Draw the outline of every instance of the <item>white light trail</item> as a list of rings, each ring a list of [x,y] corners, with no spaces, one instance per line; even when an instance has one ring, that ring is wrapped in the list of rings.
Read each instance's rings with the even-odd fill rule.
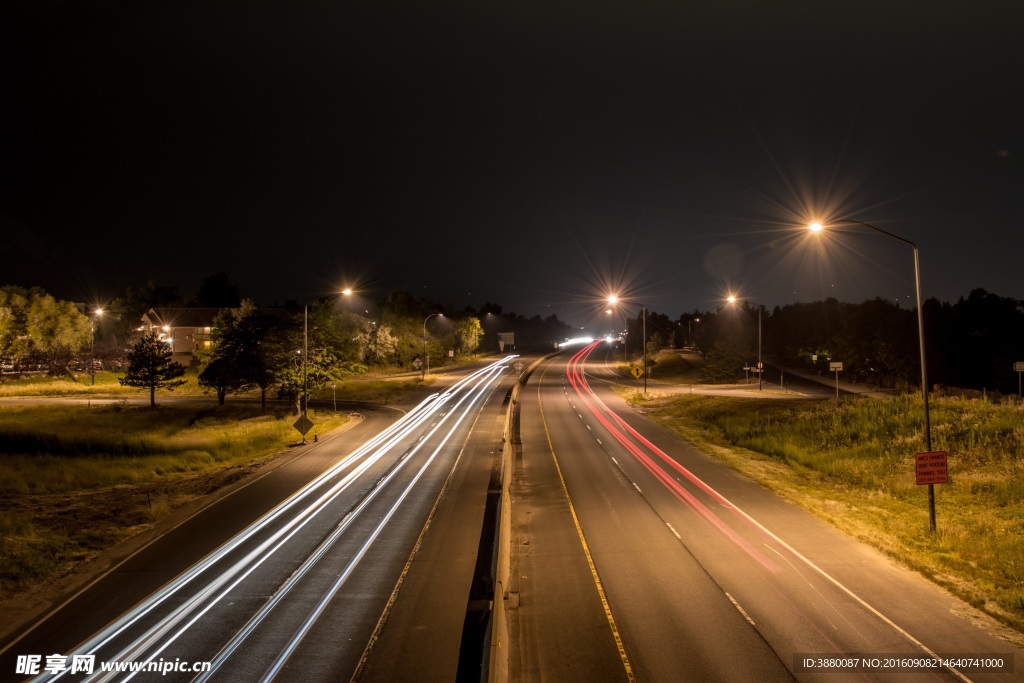
[[[151,661],[317,516],[387,454],[430,419],[441,417],[431,428],[428,436],[434,434],[469,396],[473,396],[466,410],[485,394],[515,356],[508,356],[461,379],[442,394],[428,397],[400,420],[300,489],[231,539],[75,649],[73,654],[95,654],[189,585],[213,570],[215,566],[287,515],[287,521],[254,549],[215,576],[211,581],[110,659],[118,661],[141,661],[144,654]],[[424,442],[422,437],[387,473],[364,500],[344,517],[330,538],[332,544],[384,486],[390,481]],[[330,544],[322,544],[302,565],[302,575],[326,550]],[[311,501],[306,502],[347,468],[349,472]],[[246,636],[274,606],[265,607],[247,631]],[[66,671],[53,675],[44,674],[32,680],[49,681],[59,679]],[[87,680],[111,680],[115,675],[98,673]],[[424,472],[422,468],[402,496],[402,501]],[[447,407],[450,400],[463,390],[466,394],[451,407]],[[458,427],[465,415],[464,410],[452,428]],[[377,536],[383,528],[382,523],[367,543]],[[167,641],[163,639],[188,619]],[[423,468],[439,454],[438,447]],[[387,515],[388,520],[394,512],[395,507]],[[441,446],[451,437],[450,431]],[[232,651],[238,646],[229,644]],[[358,557],[365,553],[365,545]]]

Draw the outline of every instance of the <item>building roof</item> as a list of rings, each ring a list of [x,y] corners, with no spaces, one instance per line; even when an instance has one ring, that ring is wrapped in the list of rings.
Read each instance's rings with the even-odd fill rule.
[[[142,323],[147,326],[178,328],[186,327],[201,328],[212,327],[214,319],[222,309],[216,308],[182,308],[161,307],[152,308],[142,316]]]

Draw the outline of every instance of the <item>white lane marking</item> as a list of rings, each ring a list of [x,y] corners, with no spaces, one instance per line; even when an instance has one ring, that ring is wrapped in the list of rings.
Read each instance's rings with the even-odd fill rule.
[[[727,592],[725,594],[732,603],[745,619],[752,625],[756,626],[755,622],[733,597],[732,595]]]

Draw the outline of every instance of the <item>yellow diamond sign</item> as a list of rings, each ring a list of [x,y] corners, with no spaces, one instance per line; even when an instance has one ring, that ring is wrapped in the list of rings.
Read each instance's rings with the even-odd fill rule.
[[[302,415],[293,423],[293,427],[304,437],[307,432],[315,425],[306,415]]]

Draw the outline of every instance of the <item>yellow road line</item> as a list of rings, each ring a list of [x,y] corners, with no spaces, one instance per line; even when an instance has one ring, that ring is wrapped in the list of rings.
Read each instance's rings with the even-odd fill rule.
[[[608,623],[627,677],[631,683],[636,680],[605,592],[586,539],[570,496],[554,449],[540,397],[540,390],[547,367],[545,369],[538,384],[538,404],[547,441],[560,481],[579,538]]]

